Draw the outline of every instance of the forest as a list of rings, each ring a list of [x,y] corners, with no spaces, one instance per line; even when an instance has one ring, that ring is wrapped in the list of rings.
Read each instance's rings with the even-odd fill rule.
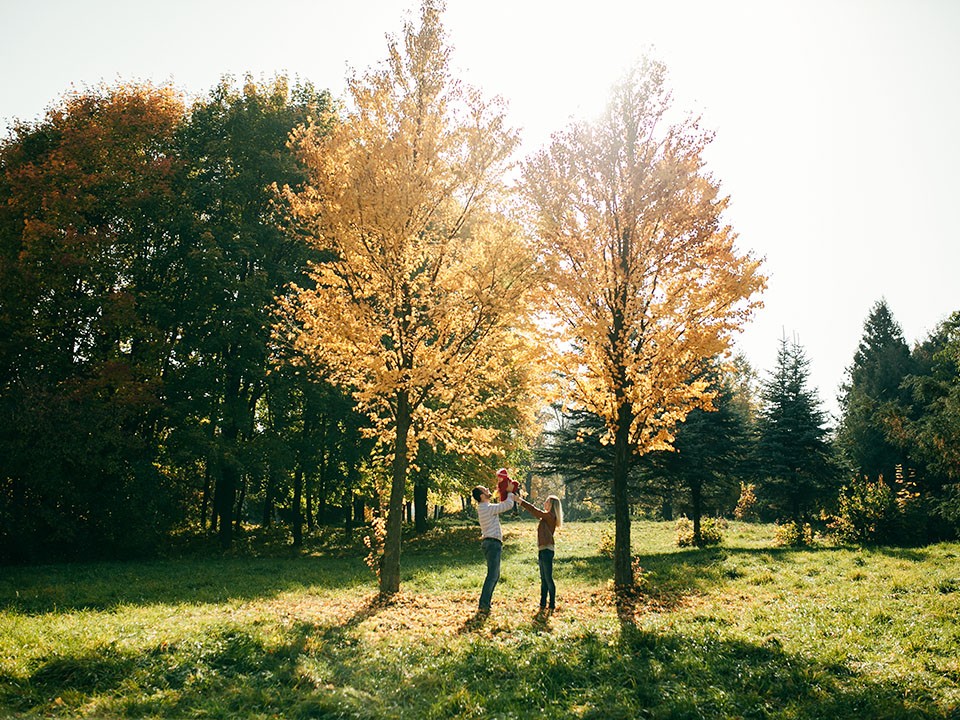
[[[294,547],[323,525],[368,534],[381,546],[380,589],[397,591],[400,537],[407,526],[419,534],[443,514],[469,512],[468,491],[503,466],[513,469],[534,497],[549,487],[563,493],[572,518],[616,517],[615,577],[618,586],[631,585],[630,518],[690,519],[692,544],[710,544],[716,519],[779,521],[794,545],[828,534],[844,542],[910,545],[957,537],[960,526],[960,309],[912,348],[882,297],[869,313],[839,401],[840,418],[827,418],[799,343],[782,339],[775,368],[754,369],[730,350],[766,285],[761,262],[740,249],[721,217],[726,203],[700,158],[711,137],[692,124],[662,122],[668,98],[661,65],[646,60],[614,90],[609,117],[560,132],[550,146],[522,161],[519,181],[506,182],[517,144],[498,104],[452,81],[438,11],[426,2],[420,24],[390,46],[390,63],[352,80],[348,98],[337,98],[307,82],[225,78],[204,97],[189,101],[169,86],[119,84],[75,91],[56,101],[41,120],[10,127],[0,154],[0,563],[152,556],[183,534],[209,538],[226,549],[251,528],[279,528]]]

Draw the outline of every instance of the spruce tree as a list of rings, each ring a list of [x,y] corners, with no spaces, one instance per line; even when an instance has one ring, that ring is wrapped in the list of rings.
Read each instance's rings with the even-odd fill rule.
[[[911,373],[911,355],[901,329],[894,319],[885,300],[881,299],[873,307],[864,325],[863,337],[855,354],[853,363],[847,370],[847,381],[842,388],[840,425],[838,429],[838,445],[846,466],[857,476],[875,480],[881,478],[893,484],[898,464],[905,469],[910,463],[903,450],[888,440],[883,417],[889,414],[890,404],[901,403],[907,399],[901,385],[905,377]]]
[[[795,341],[789,342],[783,337],[778,353],[776,368],[761,385],[761,408],[758,419],[758,466],[764,469],[760,492],[766,497],[777,516],[800,522],[812,515],[818,504],[833,487],[835,475],[831,461],[831,450],[826,427],[826,415],[815,390],[808,388],[809,362],[802,347]]]

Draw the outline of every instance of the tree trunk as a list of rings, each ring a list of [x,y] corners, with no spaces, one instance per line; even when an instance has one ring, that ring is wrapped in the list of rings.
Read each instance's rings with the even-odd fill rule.
[[[305,511],[305,515],[308,531],[312,532],[314,530],[313,499],[315,491],[314,489],[313,472],[306,474],[305,503],[306,507]]]
[[[232,546],[233,532],[233,512],[236,500],[236,494],[238,482],[238,472],[231,462],[224,462],[216,493],[216,508],[219,542],[223,549],[228,549]]]
[[[427,529],[428,495],[428,482],[426,477],[421,476],[417,478],[414,487],[414,503],[415,533],[420,534],[425,533]]]
[[[248,482],[246,475],[241,475],[237,495],[236,507],[234,512],[235,526],[235,532],[237,535],[241,534],[243,512],[243,508],[245,501]]]
[[[397,396],[396,435],[392,474],[392,482],[388,510],[385,541],[380,576],[380,594],[385,597],[399,592],[400,580],[400,559],[402,520],[404,509],[404,493],[409,462],[407,443],[412,416],[408,391],[400,391]]]
[[[316,490],[316,525],[321,526],[327,522],[327,494],[329,457],[328,444],[328,426],[327,419],[325,416],[321,418],[322,428],[320,440],[321,444]]]
[[[239,434],[238,416],[239,412],[240,376],[229,372],[224,387],[223,407],[224,411],[219,456],[220,471],[215,492],[215,503],[219,526],[218,531],[220,544],[223,549],[228,549],[232,546],[233,516],[239,482],[239,469],[234,455]],[[232,456],[227,457],[228,451]]]
[[[298,460],[297,467],[295,472],[294,481],[294,488],[292,522],[293,545],[296,549],[302,547],[303,531],[303,520],[301,511],[303,484],[303,472],[302,463]]]
[[[201,531],[205,532],[207,529],[208,513],[211,503],[210,492],[211,494],[211,476],[209,458],[205,464],[204,479],[204,487],[202,495],[200,514],[200,521]],[[213,522],[213,516],[209,519]]]
[[[620,406],[618,413],[618,425],[614,441],[613,492],[615,519],[614,576],[615,589],[619,592],[632,591],[634,584],[632,562],[630,512],[628,489],[628,479],[631,451],[629,441],[630,419],[630,406],[625,403]]]
[[[693,526],[693,542],[696,547],[703,547],[703,542],[701,526],[702,504],[702,485],[699,481],[695,481],[691,486],[692,502]]]

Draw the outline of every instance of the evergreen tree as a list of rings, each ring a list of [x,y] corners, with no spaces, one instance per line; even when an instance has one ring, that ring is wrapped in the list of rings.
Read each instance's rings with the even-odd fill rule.
[[[722,373],[718,367],[712,367],[708,375],[711,385],[717,393],[712,402],[714,410],[694,409],[677,428],[673,452],[653,453],[654,474],[662,476],[672,488],[683,492],[687,497],[678,497],[678,505],[690,514],[693,524],[693,543],[698,546],[702,545],[701,519],[711,508],[717,513],[736,505],[740,480],[747,477],[751,445],[751,420],[748,406],[737,393],[733,375]]]
[[[758,419],[758,466],[763,468],[764,475],[761,481],[761,492],[766,495],[777,515],[800,522],[811,514],[833,486],[835,473],[831,461],[831,451],[826,428],[826,417],[816,392],[808,388],[809,364],[802,347],[795,341],[789,342],[784,337],[778,350],[777,367],[761,385],[762,405]]]
[[[888,440],[884,419],[888,412],[890,403],[902,403],[906,398],[907,391],[901,388],[902,381],[911,371],[911,355],[900,327],[895,321],[884,299],[874,305],[864,326],[864,333],[851,366],[847,370],[848,379],[842,389],[840,425],[838,429],[838,445],[846,464],[856,476],[874,480],[881,477],[893,484],[898,465],[905,469],[910,463],[905,452],[895,443]]]
[[[902,387],[909,397],[896,404],[888,404],[883,419],[888,439],[902,447],[915,462],[916,467],[905,473],[908,482],[906,490],[916,495],[930,512],[926,532],[929,538],[960,535],[960,312],[955,312],[938,326],[924,342],[918,344],[912,353],[913,373],[905,378]]]

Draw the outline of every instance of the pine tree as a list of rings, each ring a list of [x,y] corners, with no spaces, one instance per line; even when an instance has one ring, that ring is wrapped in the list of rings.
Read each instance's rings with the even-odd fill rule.
[[[903,380],[911,371],[912,362],[908,345],[885,300],[880,299],[873,307],[864,325],[864,333],[851,366],[847,370],[847,381],[842,389],[841,404],[842,413],[838,434],[838,444],[847,465],[856,476],[876,480],[882,477],[889,483],[893,483],[897,466],[907,467],[910,463],[904,451],[888,439],[884,419],[891,403],[903,403],[907,391],[900,388]]]
[[[835,474],[831,461],[831,449],[826,428],[826,416],[815,390],[808,389],[809,362],[802,347],[795,341],[789,342],[783,337],[778,353],[776,368],[761,385],[762,406],[758,419],[758,466],[765,469],[760,489],[779,516],[800,522],[814,511],[817,504],[833,486]]]

